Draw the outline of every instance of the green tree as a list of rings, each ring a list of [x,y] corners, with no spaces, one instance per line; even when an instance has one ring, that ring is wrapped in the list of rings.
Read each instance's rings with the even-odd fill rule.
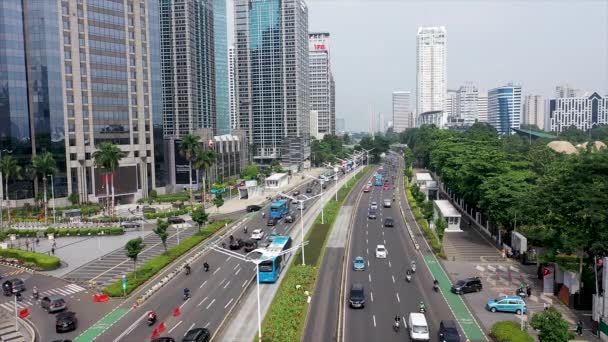
[[[199,232],[200,232],[202,225],[204,225],[208,220],[208,214],[205,210],[204,207],[202,207],[195,209],[192,213],[192,220],[198,224]]]
[[[433,203],[430,201],[423,201],[421,207],[422,213],[424,217],[427,222],[431,222],[434,212]],[[424,196],[425,196],[424,193],[419,192]]]
[[[539,331],[539,340],[542,342],[566,342],[574,338],[574,334],[570,330],[568,322],[563,319],[561,313],[552,307],[551,307],[546,310],[533,314],[530,323],[533,328]]]
[[[249,164],[243,168],[241,173],[241,177],[246,180],[252,180],[257,178],[260,172],[259,167],[253,164]]]
[[[202,192],[201,190],[202,198],[202,202],[205,203],[206,183],[207,174],[207,170],[215,163],[216,157],[216,153],[212,150],[206,149],[199,145],[199,147],[195,148],[194,154],[191,165],[197,172],[197,179],[199,179],[198,171],[202,171]]]
[[[439,239],[440,242],[441,240],[442,242],[445,231],[446,227],[447,229],[447,224],[445,219],[444,217],[440,215],[435,222],[435,230],[437,235]]]
[[[48,200],[46,196],[47,192],[47,177],[52,174],[56,173],[57,169],[56,163],[53,156],[50,152],[46,152],[42,154],[37,154],[32,157],[32,163],[29,167],[29,172],[35,177],[42,180],[43,185],[44,203],[44,214],[46,222],[48,215]]]
[[[5,191],[6,200],[9,201],[9,189],[8,184],[10,179],[21,179],[21,166],[18,165],[17,160],[10,155],[4,155],[0,161],[0,171],[5,182],[4,193]],[[7,207],[8,222],[10,228],[11,218],[10,206]],[[0,210],[4,210],[3,209],[0,205]],[[0,201],[2,201],[1,197]]]
[[[464,135],[468,139],[478,141],[492,141],[498,139],[498,134],[495,128],[491,125],[487,123],[481,122],[477,122],[468,129]]]
[[[137,260],[139,255],[145,247],[145,245],[142,238],[138,237],[139,238],[132,239],[127,242],[125,246],[126,256],[134,262],[134,272],[135,280],[137,277],[137,270],[136,266],[137,264]]]
[[[114,190],[114,175],[119,166],[119,161],[127,156],[127,152],[123,151],[116,145],[110,142],[102,142],[93,154],[94,163],[96,167],[101,167],[104,171],[106,182],[105,186],[106,190],[106,204],[108,198],[112,198],[107,211],[112,215],[114,215],[114,191],[112,191],[110,196],[110,187]],[[110,184],[108,187],[107,180],[109,175],[111,175],[110,180]]]
[[[217,193],[213,201],[213,203],[216,207],[218,211],[220,207],[223,206],[224,202],[224,201],[223,197],[221,193]]]
[[[157,219],[157,224],[153,231],[160,239],[166,252],[167,252],[167,243],[168,233],[167,231],[169,227],[169,223],[165,221],[163,221],[159,219],[158,221]]]
[[[183,136],[180,143],[179,148],[179,152],[189,163],[189,184],[190,204],[192,205],[193,201],[192,184],[192,161],[194,157],[196,150],[200,147],[199,137],[190,133]]]
[[[79,194],[76,192],[72,192],[67,198],[70,203],[74,206],[78,205],[80,201]]]

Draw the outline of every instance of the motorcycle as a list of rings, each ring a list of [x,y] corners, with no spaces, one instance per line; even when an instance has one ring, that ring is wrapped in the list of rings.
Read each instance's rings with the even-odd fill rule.
[[[184,301],[188,300],[190,297],[190,293],[184,293],[183,298]]]
[[[516,295],[521,297],[524,298],[526,297],[527,293],[526,294],[526,289],[524,288],[518,288],[517,292],[516,290]]]
[[[439,290],[439,288],[438,284],[434,284],[433,286],[433,290],[436,292],[440,291]]]
[[[416,264],[412,264],[411,269],[414,274],[416,271]]]
[[[400,325],[399,321],[395,321],[393,325],[393,328],[395,332],[399,332],[400,326]]]
[[[147,321],[148,326],[151,326],[156,323],[157,318],[155,314],[150,313],[148,316]]]
[[[33,297],[35,300],[39,299],[39,292],[36,290],[34,290],[33,293]]]
[[[206,262],[204,265],[204,271],[207,272],[209,271],[209,266]]]
[[[425,306],[420,306],[419,308],[419,312],[423,314],[427,311],[426,310]]]
[[[411,282],[411,277],[412,279],[411,275],[407,274],[405,278],[408,283]]]

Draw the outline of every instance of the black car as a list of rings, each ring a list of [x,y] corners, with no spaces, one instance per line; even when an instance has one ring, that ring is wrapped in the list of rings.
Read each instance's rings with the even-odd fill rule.
[[[176,342],[175,339],[174,339],[170,337],[159,337],[161,338],[156,338],[150,341],[153,342]]]
[[[285,215],[285,222],[288,223],[293,223],[295,219],[294,215],[290,214],[289,213],[286,217]]]
[[[261,210],[261,206],[257,205],[249,205],[246,207],[246,211],[249,212],[256,212],[260,210]]]
[[[70,311],[59,313],[56,317],[56,332],[59,333],[71,331],[76,330],[78,321],[75,312]]]
[[[452,285],[451,291],[456,294],[463,294],[471,292],[477,292],[481,291],[483,287],[481,281],[479,277],[466,278],[468,279],[459,280]]]
[[[5,281],[2,285],[3,291],[5,296],[11,296],[11,295],[25,291],[25,285],[22,279],[14,278],[14,279],[10,279]]]
[[[275,226],[277,224],[278,220],[277,218],[269,218],[267,221],[267,226]]]
[[[238,250],[242,248],[244,244],[244,243],[242,239],[233,239],[229,242],[229,246],[230,250]]]
[[[248,240],[244,242],[244,244],[243,248],[246,253],[250,252],[257,248],[258,244],[257,241],[252,240]]]
[[[306,193],[312,193],[312,188],[307,188],[306,191]]]
[[[204,328],[195,328],[188,331],[182,340],[182,342],[206,342],[210,341],[211,335],[208,329]]]
[[[349,302],[351,307],[356,308],[363,308],[365,304],[365,293],[363,285],[359,283],[353,283],[351,286],[349,296]]]
[[[441,320],[438,334],[440,342],[460,342],[460,336],[456,324],[453,320]]]
[[[173,224],[181,224],[185,223],[185,221],[184,219],[180,217],[175,217],[175,216],[173,217],[169,217],[167,220],[168,223]]]
[[[394,222],[392,217],[389,217],[385,218],[384,222],[384,226],[387,227],[394,227]]]

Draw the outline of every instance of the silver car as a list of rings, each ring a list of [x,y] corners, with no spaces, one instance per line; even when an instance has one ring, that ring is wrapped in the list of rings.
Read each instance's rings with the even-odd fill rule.
[[[391,206],[391,200],[389,199],[384,199],[384,202],[383,203],[385,208],[390,208]]]

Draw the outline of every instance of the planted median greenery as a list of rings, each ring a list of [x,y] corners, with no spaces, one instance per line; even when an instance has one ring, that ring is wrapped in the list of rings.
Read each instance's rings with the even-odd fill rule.
[[[50,227],[45,229],[11,229],[0,232],[0,240],[4,240],[13,234],[21,238],[33,238],[38,237],[39,232],[46,236],[49,234],[54,234],[54,237],[81,236],[113,235],[120,235],[124,234],[124,229],[120,227],[86,228],[54,228]]]
[[[0,249],[0,257],[5,258],[15,259],[22,263],[23,266],[29,267],[34,269],[43,270],[50,270],[58,268],[60,265],[60,260],[58,257],[52,256],[46,254],[22,250],[20,249],[6,248],[8,249]]]
[[[445,254],[442,248],[442,244],[438,237],[431,229],[427,221],[428,215],[423,215],[420,205],[425,205],[432,202],[423,202],[421,204],[419,197],[415,198],[412,192],[412,188],[409,184],[408,177],[404,177],[404,181],[407,199],[409,203],[410,207],[415,218],[424,235],[436,254],[441,257],[445,259]],[[432,216],[432,210],[431,213]]]
[[[324,206],[324,224],[321,223],[321,215],[317,216],[305,239],[310,242],[305,248],[305,266],[301,265],[301,250],[293,255],[293,264],[285,274],[282,282],[264,319],[262,328],[263,334],[263,341],[300,341],[302,335],[308,311],[307,298],[303,291],[312,291],[316,279],[320,261],[323,255],[326,242],[339,211],[344,201],[358,180],[366,176],[371,168],[368,166],[358,173],[353,180],[349,181],[350,186],[344,185],[338,192],[338,201],[331,200]]]
[[[145,262],[134,271],[127,274],[127,285],[126,294],[129,294],[136,289],[142,284],[153,277],[166,266],[184,254],[227,224],[231,223],[233,219],[223,219],[210,224],[193,235],[182,240],[179,244],[174,246],[163,253]],[[123,297],[122,280],[118,280],[106,287],[103,291],[112,297]],[[150,246],[143,246],[144,249]]]

